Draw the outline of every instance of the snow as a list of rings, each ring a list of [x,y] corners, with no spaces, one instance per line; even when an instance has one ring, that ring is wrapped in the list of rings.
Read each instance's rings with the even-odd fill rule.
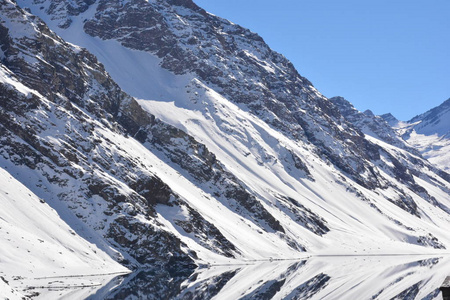
[[[420,151],[426,159],[445,171],[450,172],[450,118],[449,99],[441,105],[430,110],[425,113],[418,116],[407,122],[400,122],[393,126],[406,142]]]
[[[186,210],[176,207],[156,205],[156,221],[163,228],[171,232],[198,254],[198,264],[213,266],[209,269],[199,271],[199,277],[209,278],[213,272],[219,274],[224,270],[235,270],[234,265],[240,264],[238,276],[229,281],[217,297],[221,299],[235,299],[255,291],[261,282],[278,279],[293,263],[284,261],[278,264],[258,264],[254,261],[301,259],[311,255],[316,256],[287,277],[287,284],[277,294],[278,299],[294,297],[294,288],[319,275],[318,270],[331,277],[325,288],[315,295],[315,299],[342,299],[369,298],[377,293],[388,299],[403,291],[416,277],[404,272],[403,264],[416,262],[410,254],[443,255],[446,251],[420,245],[418,239],[431,233],[445,246],[450,247],[450,238],[447,231],[450,215],[439,207],[434,206],[422,195],[416,194],[383,168],[383,163],[392,166],[385,154],[375,167],[392,185],[383,189],[369,190],[355,184],[351,179],[315,154],[313,145],[287,137],[247,111],[245,107],[234,104],[191,74],[176,76],[158,66],[161,60],[149,53],[124,48],[116,41],[104,41],[86,35],[82,29],[82,20],[95,12],[94,5],[65,30],[52,26],[62,37],[78,47],[86,47],[104,64],[107,71],[123,90],[139,99],[140,105],[161,120],[185,131],[207,147],[214,154],[227,171],[235,175],[243,184],[282,225],[287,234],[268,232],[254,221],[243,217],[231,209],[225,199],[215,196],[216,187],[207,188],[196,182],[178,166],[169,161],[151,146],[113,132],[98,122],[92,135],[102,140],[114,141],[113,145],[104,142],[95,154],[102,155],[102,149],[108,149],[112,155],[132,157],[160,179],[206,220],[214,225],[240,251],[235,260],[226,258],[202,246],[195,235],[187,233],[173,221],[187,216]],[[99,249],[73,234],[68,226],[45,203],[2,170],[0,176],[10,184],[2,186],[0,196],[5,208],[0,214],[0,224],[15,237],[0,250],[0,265],[11,286],[21,291],[25,285],[36,284],[34,274],[39,274],[38,278],[79,274],[83,275],[121,271],[126,271]],[[324,220],[331,231],[319,236],[296,220],[293,211],[282,205],[284,197],[290,197]],[[418,177],[413,178],[443,204],[450,208],[449,184],[436,177],[431,171],[424,170],[427,176],[436,180],[439,184]],[[388,200],[402,198],[401,190],[406,191],[417,204],[420,218],[407,212]],[[86,222],[94,228],[100,222],[92,203],[103,205],[100,199],[86,199],[87,209],[75,208],[75,212],[92,217]],[[66,124],[53,119],[56,128],[43,133],[43,137],[57,148],[61,141],[58,136]],[[411,154],[367,135],[368,140],[380,146],[399,160]],[[68,213],[63,215],[67,208],[53,198],[52,205],[73,228],[78,230],[80,225]],[[23,94],[32,92],[11,79],[5,70],[1,72],[0,81],[16,86]],[[300,158],[311,172],[311,176],[294,167],[289,152]],[[434,287],[448,269],[440,267],[428,276]],[[98,175],[113,183],[126,194],[130,188],[106,173]],[[24,171],[15,177],[30,185],[35,179]],[[287,240],[303,245],[308,252],[300,252],[288,245]],[[275,70],[261,61],[259,65],[271,73]],[[373,255],[406,255],[380,259]],[[94,285],[98,282],[81,277],[82,282]],[[11,278],[17,274],[24,277],[13,284]],[[41,13],[41,17],[51,24],[57,23]],[[329,259],[333,265],[322,256],[347,256]],[[7,240],[6,231],[1,230],[1,240]],[[0,288],[5,291],[9,288],[0,280]],[[371,286],[386,286],[381,292]],[[368,266],[367,270],[359,271],[359,266]],[[66,284],[75,284],[75,279],[71,278]],[[260,61],[256,55],[246,52],[256,60]],[[422,296],[430,292],[425,286]],[[124,204],[124,208],[133,209],[130,205]],[[416,274],[422,273],[417,266]],[[411,277],[405,281],[397,279]]]
[[[409,137],[407,140],[408,143],[419,150],[424,156],[424,157],[437,166],[448,172],[450,171],[450,139],[447,134],[443,136],[437,133],[428,134],[424,134],[418,133],[414,130],[409,133]],[[447,128],[450,129],[450,126]]]
[[[232,103],[189,74],[181,76],[174,75],[159,66],[160,59],[149,53],[124,48],[116,41],[105,41],[86,35],[81,28],[83,18],[77,18],[68,30],[63,30],[53,26],[58,34],[72,43],[87,48],[97,56],[113,79],[128,93],[140,99],[139,103],[158,118],[187,132],[208,147],[225,166],[227,170],[236,175],[263,203],[265,207],[289,230],[288,235],[314,253],[338,254],[343,253],[420,253],[424,248],[412,246],[405,252],[404,239],[410,239],[407,229],[398,229],[392,220],[399,220],[407,224],[417,224],[417,218],[405,214],[402,210],[382,197],[397,198],[395,191],[381,191],[377,194],[367,190],[364,195],[381,208],[385,215],[374,214],[375,210],[354,194],[349,194],[346,185],[340,184],[341,178],[339,171],[328,165],[312,152],[309,145],[294,141],[276,131],[241,107]],[[297,257],[298,255],[275,235],[258,233],[258,227],[232,212],[221,202],[195,185],[178,170],[137,144],[127,148],[128,153],[138,153],[139,157],[145,157],[153,172],[157,175],[207,219],[216,225],[222,233],[242,251],[244,260],[274,257]],[[324,218],[332,229],[325,238],[317,236],[293,220],[291,216],[277,206],[277,198],[281,194],[297,200],[318,215]],[[200,253],[201,260],[207,261],[213,254],[200,248],[196,242],[181,232],[172,222],[173,217],[170,211],[160,208],[159,212],[164,224],[192,248]],[[304,173],[294,168],[285,160],[288,149],[299,156],[313,172],[314,181],[308,180]],[[96,7],[91,7],[85,15],[92,14]],[[439,240],[448,240],[448,236],[440,235]],[[120,137],[107,137],[116,142]],[[242,241],[242,236],[248,237],[248,241]],[[359,211],[358,216],[354,216],[353,211]]]
[[[124,48],[116,41],[105,41],[88,36],[81,28],[83,19],[95,12],[95,4],[82,17],[74,19],[74,23],[66,30],[53,26],[57,33],[73,44],[87,48],[95,54],[115,81],[128,93],[141,99],[139,103],[158,118],[185,131],[207,146],[228,171],[236,175],[264,206],[287,230],[287,237],[305,246],[309,253],[336,254],[348,254],[430,253],[436,250],[410,244],[405,250],[405,241],[412,241],[413,237],[430,232],[437,232],[440,241],[448,244],[449,238],[437,226],[417,219],[385,199],[395,199],[399,195],[393,190],[370,191],[357,187],[370,202],[363,201],[356,193],[348,193],[351,180],[342,176],[340,171],[322,161],[308,144],[288,138],[248,112],[245,108],[232,103],[191,75],[176,76],[158,66],[160,60],[152,54]],[[245,261],[249,260],[287,257],[295,258],[304,255],[286,245],[284,237],[271,233],[260,234],[261,230],[259,226],[230,210],[226,203],[214,197],[214,188],[210,191],[196,185],[182,170],[166,161],[140,144],[98,127],[98,135],[122,145],[124,153],[137,158],[207,220],[215,225],[226,238],[236,245],[243,255],[237,259]],[[321,238],[293,219],[292,213],[278,204],[280,195],[293,198],[325,220],[331,231]],[[190,247],[197,252],[202,262],[229,261],[200,246],[192,236],[187,235],[173,223],[174,211],[159,206],[158,210],[160,222]],[[313,174],[314,181],[308,179],[305,173],[294,168],[288,156],[289,151],[300,157]],[[411,232],[395,223],[399,220],[406,227],[417,228],[417,232]],[[418,197],[417,202],[428,209],[429,203]],[[384,214],[378,214],[371,204],[375,204]],[[430,208],[432,214],[441,214],[437,209]],[[48,137],[55,135],[49,131]]]
[[[15,179],[4,169],[0,167],[0,201],[2,208],[0,212],[0,239],[2,247],[0,247],[0,276],[9,282],[8,286],[0,279],[0,295],[6,295],[7,290],[11,288],[25,295],[37,291],[41,300],[56,294],[49,291],[41,290],[38,286],[62,286],[69,289],[63,289],[57,293],[66,296],[70,299],[75,299],[86,296],[94,292],[113,277],[112,273],[119,273],[129,272],[126,268],[113,261],[109,256],[79,236],[65,223],[61,219],[53,209]],[[70,288],[75,285],[84,285],[92,287],[87,290]],[[108,276],[85,277],[103,273]]]
[[[41,96],[35,91],[30,89],[21,83],[17,81],[14,77],[10,76],[12,75],[10,71],[2,64],[0,66],[0,83],[7,85],[10,85],[14,87],[14,89],[27,96],[28,98],[32,94],[36,95],[37,96]]]
[[[30,23],[28,17],[30,16],[29,14],[19,15],[21,16],[15,15],[13,11],[12,14],[8,15],[8,14],[3,16],[1,20],[1,23],[4,27],[9,28],[14,28],[13,34],[17,37],[22,38],[30,37],[31,36],[35,35],[38,30],[37,29],[35,25],[31,26],[29,26]],[[10,3],[12,1],[6,0]]]
[[[274,204],[274,194],[284,194],[298,200],[329,222],[334,230],[327,234],[326,239],[332,241],[332,245],[317,237],[311,236],[286,216],[274,210],[269,210],[293,231],[295,238],[306,244],[312,253],[340,254],[353,252],[364,253],[423,253],[424,248],[411,246],[406,250],[402,245],[403,241],[411,240],[411,233],[404,229],[398,229],[387,216],[415,227],[423,226],[431,231],[440,230],[419,221],[395,205],[385,200],[374,192],[367,192],[367,197],[371,198],[386,215],[382,215],[377,214],[365,203],[348,193],[346,186],[336,186],[336,171],[321,163],[319,158],[305,151],[299,153],[300,157],[308,157],[307,163],[314,171],[315,182],[293,178],[280,163],[282,159],[277,152],[285,145],[290,145],[292,149],[308,149],[305,145],[295,144],[259,120],[204,86],[195,81],[189,87],[194,89],[188,91],[192,102],[185,101],[181,103],[140,100],[142,106],[163,120],[185,130],[199,141],[204,142],[225,166],[235,174],[263,199],[269,199],[267,208],[270,209]],[[395,197],[394,191],[379,191],[391,198]],[[401,151],[396,148],[383,143],[384,147]],[[447,239],[445,232],[441,232],[440,239]],[[440,226],[444,226],[449,220],[448,215]],[[381,242],[389,236],[389,243]],[[434,210],[434,214],[439,215],[440,211]],[[382,143],[375,139],[370,139],[374,142]],[[429,203],[422,203],[427,208]],[[419,203],[424,201],[416,198]],[[227,133],[232,129],[232,134]],[[357,216],[353,215],[357,211]],[[439,196],[449,198],[443,195]]]
[[[55,24],[51,28],[66,41],[74,45],[74,49],[78,51],[80,47],[88,49],[105,67],[107,71],[119,85],[122,89],[132,96],[138,98],[148,98],[163,101],[173,101],[179,94],[179,89],[188,83],[192,76],[187,75],[177,76],[159,66],[161,60],[154,55],[143,51],[128,49],[122,46],[118,41],[112,40],[105,41],[98,38],[87,35],[82,28],[84,24],[83,20],[88,18],[94,14],[96,9],[97,4],[93,4],[80,18],[74,18],[71,26],[67,29],[62,29],[57,26],[58,20],[53,20],[40,9],[32,11],[44,20],[48,25]],[[18,0],[19,5],[34,7],[26,0]],[[133,65],[133,69],[128,67]]]

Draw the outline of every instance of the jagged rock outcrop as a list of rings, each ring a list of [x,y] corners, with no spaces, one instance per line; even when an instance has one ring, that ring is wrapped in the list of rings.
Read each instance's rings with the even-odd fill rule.
[[[443,178],[449,178],[448,173],[450,169],[450,158],[448,154],[450,147],[450,125],[449,120],[450,98],[438,106],[405,122],[400,121],[390,114],[386,114],[381,116],[392,126],[398,136],[400,137],[407,143],[416,149],[427,159],[443,171],[438,171]]]
[[[425,158],[440,168],[447,172],[450,170],[450,156],[448,155],[450,147],[450,124],[449,120],[450,104],[450,99],[445,101],[440,105],[422,114],[417,116],[406,122],[398,122],[393,125],[399,135],[407,142],[419,150]]]
[[[19,27],[21,31],[11,31],[1,23],[3,56],[1,68],[2,72],[11,82],[1,83],[1,158],[24,168],[24,173],[33,174],[37,181],[32,188],[43,198],[50,201],[60,201],[73,208],[76,215],[87,224],[100,232],[116,248],[129,253],[137,240],[129,235],[141,235],[147,242],[139,246],[146,252],[145,256],[135,258],[141,263],[168,263],[172,255],[188,262],[190,258],[180,248],[182,243],[170,233],[162,230],[153,222],[137,222],[137,214],[148,220],[155,212],[152,206],[156,203],[167,203],[170,197],[176,197],[170,189],[145,166],[140,166],[138,161],[106,137],[125,134],[127,130],[115,122],[120,111],[134,100],[122,92],[108,76],[96,59],[85,50],[75,48],[54,35],[40,20],[23,12],[10,1],[2,1],[2,17]],[[143,188],[152,187],[155,195],[142,195]],[[156,239],[163,243],[165,247],[156,247],[151,241]],[[104,217],[92,220],[92,214],[100,214]],[[165,197],[157,196],[160,190],[165,190]],[[147,181],[147,186],[139,186],[138,181]]]
[[[387,113],[379,116],[384,119],[391,127],[395,127],[399,122],[399,120],[394,116],[391,113]]]
[[[383,117],[376,116],[369,110],[362,112],[358,111],[351,103],[342,97],[334,97],[330,99],[337,107],[342,115],[365,134],[381,140],[385,142],[410,152],[419,157],[420,153],[414,148],[408,145],[399,137],[394,129],[387,123]]]
[[[407,122],[410,124],[415,124],[414,129],[417,133],[422,134],[430,135],[435,134],[442,136],[449,135],[450,129],[450,122],[448,117],[450,113],[450,99],[448,99],[440,105],[428,111],[423,114],[416,116]]]

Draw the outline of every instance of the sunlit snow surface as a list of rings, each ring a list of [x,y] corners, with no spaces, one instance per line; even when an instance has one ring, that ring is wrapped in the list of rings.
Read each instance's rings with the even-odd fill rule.
[[[430,135],[420,134],[415,131],[412,131],[409,136],[408,143],[421,151],[425,157],[431,162],[440,167],[448,172],[450,171],[450,139],[447,134],[443,136],[436,133]]]
[[[55,299],[63,296],[67,299],[81,299],[93,293],[119,273],[127,272],[128,270],[114,261],[94,245],[89,243],[76,234],[67,224],[62,221],[55,211],[14,178],[4,169],[0,168],[0,201],[1,205],[0,214],[0,275],[4,280],[0,279],[0,298],[20,299],[21,295],[36,295],[40,299]],[[107,276],[92,276],[95,274],[104,274]],[[51,290],[41,287],[55,288]],[[90,288],[81,288],[83,286]]]
[[[412,146],[416,148],[422,153],[424,157],[437,166],[445,171],[450,172],[450,105],[450,100],[447,100],[439,106],[434,108],[423,114],[417,116],[408,122],[396,122],[392,124],[403,138]]]
[[[450,246],[448,231],[450,215],[411,192],[412,197],[419,207],[420,219],[385,199],[394,199],[400,195],[391,188],[370,191],[358,186],[333,166],[327,164],[314,153],[311,145],[288,138],[248,112],[245,108],[232,103],[192,75],[176,76],[159,67],[159,59],[148,53],[126,49],[114,41],[105,41],[83,34],[81,16],[66,30],[52,28],[69,42],[89,49],[104,65],[113,78],[127,93],[140,99],[139,103],[158,118],[187,132],[213,152],[226,169],[237,176],[286,230],[286,236],[264,231],[254,223],[230,210],[225,203],[213,197],[214,187],[209,192],[196,185],[186,172],[152,152],[136,141],[109,131],[99,124],[94,133],[121,145],[121,152],[136,157],[194,209],[217,227],[227,240],[231,241],[241,253],[234,259],[228,259],[201,246],[195,238],[189,235],[174,224],[174,216],[185,213],[179,208],[160,205],[156,207],[158,221],[162,227],[173,233],[198,254],[198,264],[214,267],[200,269],[190,280],[181,277],[180,286],[189,289],[184,293],[223,284],[216,299],[236,299],[246,296],[250,299],[259,291],[274,289],[274,298],[354,299],[367,298],[390,299],[419,282],[421,299],[433,299],[438,285],[448,270],[448,258],[418,262],[417,258],[399,256],[382,258],[370,257],[313,258],[302,262],[308,255],[391,254],[436,254],[444,251],[418,245],[417,236],[427,236],[431,232],[445,245]],[[295,221],[295,215],[283,206],[279,199],[281,195],[294,199],[325,220],[331,231],[321,237],[307,229],[309,225]],[[415,177],[432,195],[450,208],[450,200],[447,191],[440,189],[432,182]],[[311,171],[313,180],[300,170],[294,168],[289,151],[301,157]],[[398,158],[406,152],[370,138],[372,142],[380,145]],[[306,247],[309,253],[296,251],[286,243],[286,237]],[[96,295],[101,298],[110,291],[101,289]],[[298,259],[294,261],[266,262],[274,259]],[[82,17],[87,17],[94,12],[94,5]],[[407,186],[395,181],[396,186],[408,190]],[[39,272],[39,278],[47,276],[44,272]],[[442,181],[430,172],[429,176]],[[72,270],[70,274],[84,274]],[[129,283],[138,277],[129,277]],[[127,288],[126,283],[117,289]],[[385,174],[387,178],[393,178],[391,174]],[[219,280],[225,272],[225,280]],[[263,264],[254,261],[266,260]],[[112,147],[111,152],[120,150]],[[23,252],[28,248],[20,246]]]
[[[234,104],[191,75],[176,76],[162,69],[159,65],[160,60],[152,54],[125,48],[116,41],[106,41],[86,35],[82,28],[84,18],[89,18],[95,11],[96,5],[91,6],[81,17],[75,18],[69,29],[60,29],[39,7],[22,0],[18,3],[31,8],[32,12],[40,16],[61,36],[69,42],[86,48],[98,57],[112,77],[127,93],[141,99],[139,103],[158,118],[185,131],[207,146],[210,151],[258,197],[268,211],[274,215],[287,230],[286,236],[306,247],[310,253],[331,254],[364,254],[435,253],[439,251],[430,247],[425,248],[417,244],[417,236],[427,236],[431,231],[443,244],[450,245],[450,239],[446,228],[450,221],[450,216],[426,201],[418,195],[411,193],[423,217],[419,219],[386,200],[399,198],[398,193],[391,188],[371,191],[359,187],[332,166],[328,165],[313,152],[311,146],[288,138],[248,112],[245,108]],[[243,255],[237,260],[279,258],[298,258],[305,255],[291,248],[276,234],[268,233],[261,234],[259,228],[228,209],[225,205],[197,186],[180,170],[137,144],[107,132],[102,132],[110,139],[120,142],[128,153],[141,157],[143,162],[176,193],[180,195],[207,220],[215,224],[225,237],[236,245]],[[331,231],[322,237],[305,228],[309,225],[296,223],[293,216],[280,204],[279,195],[291,197],[327,221]],[[199,254],[200,261],[230,261],[201,247],[190,237],[172,223],[173,215],[179,213],[161,205],[157,210],[162,224],[182,239],[188,246]],[[314,180],[309,180],[303,172],[294,168],[287,151],[292,151],[304,160],[313,175]],[[426,183],[428,192],[450,208],[450,197],[443,191],[431,183]],[[404,155],[401,150],[371,139],[389,149],[395,155]],[[400,188],[407,189],[401,182],[395,182]]]

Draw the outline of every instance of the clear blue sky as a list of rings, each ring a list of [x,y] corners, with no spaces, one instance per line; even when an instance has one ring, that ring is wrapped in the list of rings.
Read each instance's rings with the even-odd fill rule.
[[[200,6],[209,12],[241,25],[261,35],[269,45],[292,61],[301,75],[307,77],[326,97],[342,96],[354,104],[356,108],[362,111],[370,108],[376,115],[390,112],[401,120],[407,120],[440,104],[450,97],[450,0],[381,0],[373,1],[339,0],[193,0]]]

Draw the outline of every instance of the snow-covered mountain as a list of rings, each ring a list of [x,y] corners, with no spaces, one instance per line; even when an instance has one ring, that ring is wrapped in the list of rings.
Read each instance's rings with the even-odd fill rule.
[[[339,108],[342,115],[365,134],[371,136],[420,156],[421,155],[432,163],[437,167],[448,172],[450,168],[450,99],[423,114],[417,116],[408,121],[401,121],[389,113],[379,116],[375,116],[371,111],[361,112],[355,109],[352,104],[342,97],[334,97],[329,99]]]
[[[447,171],[450,171],[450,98],[440,105],[424,113],[413,118],[407,122],[393,122],[392,126],[397,130],[399,135],[409,144],[419,150],[425,158],[437,166]]]
[[[320,254],[414,254],[443,253],[450,245],[447,229],[450,222],[450,175],[432,165],[395,135],[387,124],[374,116],[362,117],[343,101],[324,98],[282,55],[271,50],[258,35],[228,21],[207,13],[189,0],[99,0],[95,1],[47,0],[0,0],[0,166],[56,211],[74,232],[129,268],[163,266],[174,272],[203,265],[227,264],[261,260],[296,258]],[[362,131],[355,122],[365,125]]]
[[[372,111],[368,110],[364,112],[359,111],[348,101],[342,97],[333,97],[328,100],[333,102],[345,118],[365,134],[372,137],[385,142],[389,144],[408,151],[416,155],[420,156],[420,152],[416,149],[410,146],[401,138],[393,127],[400,122],[391,115],[379,116],[375,116]],[[388,122],[394,122],[392,125]]]

